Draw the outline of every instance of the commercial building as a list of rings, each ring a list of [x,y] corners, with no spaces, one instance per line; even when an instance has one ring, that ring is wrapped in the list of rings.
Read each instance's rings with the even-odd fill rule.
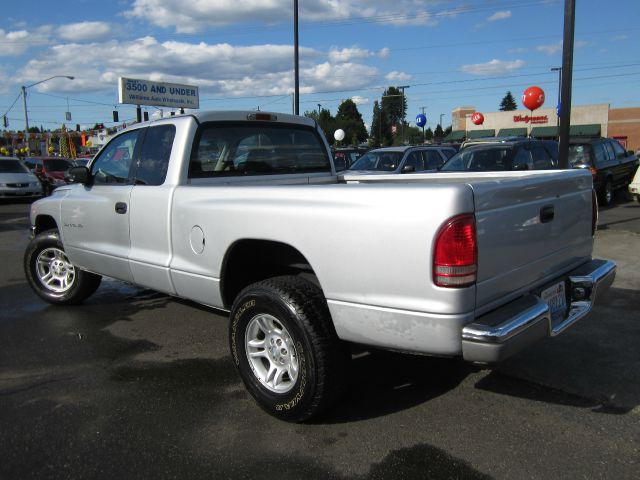
[[[484,117],[483,125],[475,125],[471,120],[471,116],[476,111],[474,106],[464,106],[456,108],[452,111],[452,131],[444,140],[453,142],[471,138],[476,138],[496,136],[529,136],[537,138],[553,139],[558,137],[558,116],[555,108],[541,108],[535,111],[523,110],[488,112],[481,112]],[[611,109],[609,104],[596,104],[592,105],[573,106],[571,113],[570,136],[575,137],[583,136],[592,137],[607,137],[616,138],[628,149],[636,151],[640,149],[640,108],[625,108]]]

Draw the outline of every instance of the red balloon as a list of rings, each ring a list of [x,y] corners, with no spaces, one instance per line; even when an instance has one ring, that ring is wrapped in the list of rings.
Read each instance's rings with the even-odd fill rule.
[[[482,125],[484,122],[484,118],[483,114],[479,112],[475,112],[471,117],[471,121],[476,125]]]
[[[522,102],[526,108],[532,111],[537,109],[543,105],[545,100],[545,96],[544,92],[541,88],[536,86],[533,86],[526,89],[523,94],[522,98]]]

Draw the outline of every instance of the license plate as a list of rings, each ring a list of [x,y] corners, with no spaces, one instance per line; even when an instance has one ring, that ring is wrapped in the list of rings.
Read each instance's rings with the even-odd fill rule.
[[[555,321],[565,316],[566,311],[566,306],[565,283],[561,281],[546,289],[541,292],[541,299],[546,302],[550,310],[552,321]]]

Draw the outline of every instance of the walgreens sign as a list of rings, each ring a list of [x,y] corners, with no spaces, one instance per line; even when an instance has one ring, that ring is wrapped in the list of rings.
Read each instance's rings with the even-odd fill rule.
[[[548,123],[548,115],[540,116],[533,116],[525,115],[527,116],[519,115],[515,115],[512,120],[517,123],[519,122],[535,124],[544,124]]]

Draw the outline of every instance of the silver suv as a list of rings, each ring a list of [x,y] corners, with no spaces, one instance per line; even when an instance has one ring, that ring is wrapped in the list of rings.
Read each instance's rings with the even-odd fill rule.
[[[344,173],[360,172],[373,173],[411,173],[437,170],[442,164],[455,155],[456,151],[452,147],[444,146],[401,146],[397,147],[388,147],[371,150],[354,162]]]

